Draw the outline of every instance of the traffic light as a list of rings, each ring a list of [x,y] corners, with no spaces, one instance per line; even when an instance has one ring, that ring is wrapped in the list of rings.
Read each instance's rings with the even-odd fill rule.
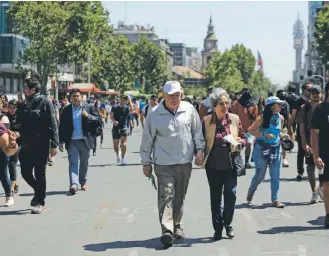
[[[311,77],[312,75],[312,70],[308,70],[307,73],[308,77]]]

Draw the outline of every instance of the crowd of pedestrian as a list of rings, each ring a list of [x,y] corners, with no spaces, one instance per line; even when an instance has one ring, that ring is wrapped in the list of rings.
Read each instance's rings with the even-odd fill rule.
[[[297,174],[296,181],[302,181],[304,172],[304,158],[312,195],[310,203],[317,203],[320,199],[324,201],[326,217],[324,226],[329,228],[329,135],[329,83],[325,87],[324,93],[320,86],[307,81],[302,87],[302,94],[298,98],[295,86],[290,86],[287,92],[280,90],[266,98],[260,97],[257,103],[251,90],[247,88],[238,93],[230,94],[222,88],[208,88],[208,97],[201,101],[187,98],[179,82],[170,80],[163,86],[163,98],[153,95],[148,99],[122,95],[109,102],[93,96],[84,101],[81,91],[76,88],[71,90],[67,98],[58,103],[39,93],[41,88],[37,75],[30,71],[24,81],[24,96],[20,93],[17,100],[8,100],[4,94],[0,98],[0,178],[5,194],[5,206],[14,206],[14,195],[20,190],[17,181],[17,164],[19,160],[22,177],[35,192],[31,202],[31,213],[41,214],[45,209],[46,189],[46,166],[54,164],[54,157],[57,153],[57,148],[61,151],[67,150],[69,167],[68,194],[73,196],[80,190],[88,191],[88,169],[90,154],[96,155],[98,137],[102,148],[104,135],[103,131],[104,125],[109,119],[113,124],[112,130],[113,148],[119,165],[126,165],[127,139],[132,133],[134,128],[141,126],[143,133],[140,149],[140,154],[144,175],[154,180],[153,169],[157,178],[159,218],[162,230],[161,241],[166,248],[172,246],[174,239],[181,239],[185,237],[182,220],[184,202],[192,172],[192,163],[204,168],[208,180],[210,195],[211,214],[215,240],[222,240],[223,229],[230,239],[236,235],[232,226],[234,215],[238,177],[246,175],[246,169],[256,168],[246,195],[246,204],[252,204],[255,200],[256,191],[269,169],[271,194],[270,199],[273,207],[284,208],[285,206],[279,199],[281,168],[289,168],[288,153],[293,149],[295,138],[298,145]],[[244,159],[240,153],[244,150]]]
[[[245,175],[247,169],[253,168],[250,162],[254,162],[255,172],[246,195],[246,204],[253,204],[256,190],[265,177],[267,169],[269,169],[271,194],[270,199],[273,207],[284,209],[285,205],[279,201],[281,167],[285,168],[289,167],[287,152],[293,150],[295,134],[298,145],[298,160],[297,181],[303,180],[304,158],[306,156],[307,173],[312,192],[311,203],[317,203],[321,198],[324,202],[326,215],[324,226],[329,229],[329,138],[327,134],[329,130],[329,83],[325,88],[324,95],[320,86],[307,82],[302,87],[302,95],[298,98],[295,86],[290,86],[287,92],[280,90],[265,99],[260,97],[258,102],[254,102],[251,90],[246,88],[234,95],[230,95],[222,88],[208,88],[208,98],[197,104],[192,101],[184,100],[184,91],[178,81],[168,81],[163,88],[163,100],[156,106],[152,108],[145,121],[140,149],[141,161],[143,165],[143,172],[146,177],[153,177],[153,168],[158,180],[158,204],[159,218],[162,230],[161,241],[166,248],[172,247],[174,239],[184,238],[182,218],[184,200],[186,195],[192,168],[192,160],[198,166],[204,167],[208,179],[210,194],[211,213],[215,240],[221,240],[224,229],[229,239],[235,236],[232,225],[234,213],[238,177]],[[317,172],[319,177],[319,186],[316,185]],[[244,149],[244,160],[240,153]]]

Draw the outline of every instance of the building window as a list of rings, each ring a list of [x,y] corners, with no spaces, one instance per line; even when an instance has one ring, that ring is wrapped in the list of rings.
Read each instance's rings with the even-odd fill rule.
[[[10,33],[12,33],[12,20],[11,16],[7,13],[9,7],[7,6],[2,6],[1,9],[1,33],[5,34]]]
[[[12,49],[12,37],[1,37],[0,46],[1,44],[1,53],[0,58],[1,56],[0,63],[11,63],[13,62]]]
[[[18,91],[18,80],[16,77],[13,81],[13,93],[17,93]]]
[[[11,93],[11,79],[10,78],[6,78],[5,80],[6,84],[5,86],[6,90],[5,89],[6,93]]]

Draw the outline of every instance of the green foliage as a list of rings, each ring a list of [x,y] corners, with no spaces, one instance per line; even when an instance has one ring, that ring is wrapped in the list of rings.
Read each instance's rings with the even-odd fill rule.
[[[140,41],[132,45],[132,58],[131,60],[133,73],[135,79],[141,81],[145,93],[156,93],[163,85],[167,79],[168,75],[166,71],[167,67],[166,57],[164,52],[157,47],[153,42],[149,41],[143,36]]]
[[[318,13],[315,24],[315,31],[314,36],[316,40],[315,41],[315,46],[321,56],[323,57],[322,60],[323,63],[327,63],[329,60],[329,47],[328,49],[329,43],[329,6],[325,5]]]
[[[265,97],[267,97],[268,92],[274,92],[275,88],[274,86],[268,78],[266,78],[262,72],[257,71],[252,74],[248,83],[248,88],[251,88],[254,96]]]
[[[222,87],[229,92],[241,91],[244,87],[252,88],[251,89],[258,94],[267,94],[267,92],[273,88],[271,81],[268,78],[264,77],[264,74],[260,72],[255,72],[256,59],[251,50],[246,48],[243,44],[236,44],[229,50],[227,50],[221,54],[219,53],[214,56],[210,62],[207,69],[206,68],[205,74],[208,80],[208,85],[216,87]]]
[[[92,81],[96,82],[96,84],[101,84],[105,81],[108,81],[109,85],[109,88],[123,92],[127,90],[132,90],[134,83],[134,79],[131,62],[132,58],[132,47],[124,36],[119,36],[117,39],[113,36],[108,36],[100,45],[99,49],[99,53],[97,56],[93,56],[93,63],[91,72],[92,74]]]
[[[191,95],[198,97],[206,97],[207,95],[207,89],[205,87],[201,86],[196,86],[192,87],[188,87],[184,88],[184,93],[186,96]]]
[[[44,86],[47,77],[56,73],[58,64],[71,63],[79,64],[86,62],[89,54],[97,54],[99,42],[104,39],[108,33],[111,33],[112,28],[108,25],[109,15],[100,2],[84,2],[70,1],[58,2],[54,1],[22,2],[10,2],[9,14],[12,16],[14,32],[30,39],[30,44],[26,49],[22,57],[24,62],[30,63],[36,67],[41,76],[42,81]]]

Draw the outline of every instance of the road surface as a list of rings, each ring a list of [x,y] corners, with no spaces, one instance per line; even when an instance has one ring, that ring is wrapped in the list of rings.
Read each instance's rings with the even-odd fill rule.
[[[128,141],[127,166],[117,166],[112,146],[110,124],[105,129],[104,149],[98,149],[97,156],[90,158],[89,181],[89,192],[80,191],[74,196],[66,196],[68,188],[68,162],[66,153],[61,153],[56,157],[54,166],[47,169],[47,187],[48,195],[46,201],[47,211],[41,215],[30,215],[29,204],[32,197],[32,191],[20,177],[20,190],[13,208],[0,207],[0,232],[1,255],[12,256],[56,256],[60,255],[83,256],[91,255],[138,256],[163,255],[180,256],[184,255],[195,256],[222,256],[297,255],[302,256],[329,255],[328,243],[329,231],[323,228],[324,214],[323,203],[308,205],[311,195],[308,181],[296,182],[296,153],[289,154],[290,168],[282,169],[281,178],[280,200],[288,205],[283,209],[270,208],[270,185],[267,174],[265,182],[260,185],[254,199],[256,206],[250,208],[245,205],[246,193],[254,170],[249,170],[246,177],[239,178],[236,210],[233,225],[236,235],[233,240],[225,239],[214,243],[211,238],[213,234],[211,219],[208,184],[204,170],[196,168],[193,171],[185,203],[184,222],[186,239],[176,243],[171,249],[163,250],[159,240],[160,230],[157,212],[157,195],[150,182],[143,176],[139,155],[139,148],[141,137],[141,129],[136,129]],[[1,197],[4,191],[0,190]]]

